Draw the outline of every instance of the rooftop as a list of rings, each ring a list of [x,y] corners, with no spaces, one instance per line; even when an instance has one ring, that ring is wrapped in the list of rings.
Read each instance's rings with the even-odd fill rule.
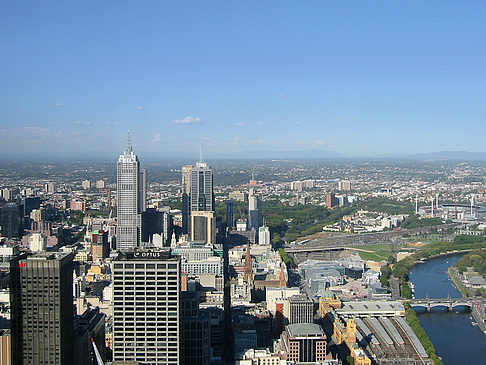
[[[291,337],[317,337],[324,336],[324,332],[320,326],[316,324],[302,323],[298,323],[296,324],[291,324],[286,326],[290,338]]]

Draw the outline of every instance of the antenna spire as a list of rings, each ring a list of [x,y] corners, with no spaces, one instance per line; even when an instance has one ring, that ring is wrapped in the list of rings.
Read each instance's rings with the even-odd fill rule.
[[[132,147],[131,140],[130,131],[128,130],[126,146],[126,152],[130,152],[132,151]]]
[[[203,163],[203,137],[201,137],[200,148],[200,161],[198,162]]]

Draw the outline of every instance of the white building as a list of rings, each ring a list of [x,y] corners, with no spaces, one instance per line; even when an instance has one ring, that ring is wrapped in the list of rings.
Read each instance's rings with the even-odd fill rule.
[[[133,153],[130,140],[128,140],[126,149],[123,155],[120,155],[117,166],[117,230],[116,235],[117,249],[122,250],[129,250],[139,246],[141,238],[141,213],[146,209],[146,170],[140,170],[140,164],[137,156]]]
[[[258,241],[259,245],[270,245],[271,243],[270,236],[270,232],[269,227],[265,226],[261,226],[263,227],[260,227],[258,233],[259,231]]]

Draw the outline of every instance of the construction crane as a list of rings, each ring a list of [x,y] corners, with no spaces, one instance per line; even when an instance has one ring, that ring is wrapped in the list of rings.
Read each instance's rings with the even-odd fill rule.
[[[91,340],[95,355],[98,365],[105,365],[98,350],[95,342],[93,338],[91,338]]]

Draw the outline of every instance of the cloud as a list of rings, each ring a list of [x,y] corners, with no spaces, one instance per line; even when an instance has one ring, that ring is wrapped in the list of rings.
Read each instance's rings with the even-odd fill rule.
[[[57,103],[52,106],[55,108],[59,108],[64,106],[64,104],[62,103]]]
[[[25,131],[36,134],[44,134],[49,132],[49,129],[33,125],[29,126],[25,126],[24,129]]]
[[[240,127],[244,126],[244,123],[243,122],[239,122],[235,124],[236,127]]]
[[[300,121],[296,121],[295,120],[294,125],[298,126],[303,124],[304,123]]]
[[[77,120],[79,121],[74,121],[73,123],[74,125],[89,126],[92,124],[90,121],[83,121]]]
[[[280,95],[280,99],[281,98],[285,99],[288,98],[288,95],[287,95],[283,93],[281,93]]]
[[[203,124],[203,123],[200,117],[196,117],[188,116],[184,118],[179,120],[179,119],[173,121],[174,124],[193,125],[196,125]]]
[[[316,139],[311,142],[311,147],[314,148],[318,147],[319,146],[323,145],[324,142],[320,139]]]
[[[137,108],[135,108],[139,111],[141,111],[145,110],[145,107],[143,106],[137,106]]]
[[[262,121],[258,121],[257,124],[260,125],[264,125],[264,122]]]
[[[160,142],[161,138],[161,137],[160,133],[159,133],[155,134],[155,135],[153,139],[153,143],[157,143]]]
[[[82,132],[78,131],[74,131],[69,134],[73,136],[78,136],[82,134]]]
[[[119,122],[114,121],[116,122],[105,122],[104,125],[113,126],[117,126],[121,125],[121,123]]]

